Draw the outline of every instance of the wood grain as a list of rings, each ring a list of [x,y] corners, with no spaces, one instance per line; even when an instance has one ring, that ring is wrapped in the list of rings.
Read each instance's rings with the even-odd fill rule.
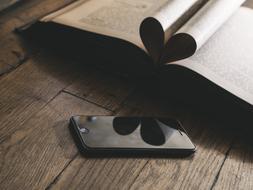
[[[121,105],[121,104],[126,98],[135,88],[135,84],[132,82],[124,78],[117,77],[111,73],[107,73],[107,74],[97,70],[97,71],[86,72],[72,84],[65,89],[65,91],[70,93],[74,95],[104,107],[112,111],[116,111]],[[117,78],[117,80],[114,79]]]
[[[20,0],[1,0],[0,9],[0,11],[2,11],[8,8],[18,2]]]
[[[195,122],[192,120],[193,116],[190,116],[191,119],[183,121],[183,125],[187,128],[191,127],[196,128],[189,131],[192,138],[197,147],[197,151],[192,158],[185,159],[181,160],[170,159],[150,160],[140,174],[131,187],[131,189],[211,189],[216,176],[220,169],[226,156],[226,154],[229,149],[231,142],[231,137],[223,137],[218,129],[214,130],[210,121],[209,120],[202,123],[200,119],[196,118]]]
[[[26,62],[11,73],[5,76],[0,79],[0,91],[1,95],[0,104],[1,104],[0,111],[0,142],[4,141],[6,137],[14,131],[21,124],[44,106],[61,91],[67,88],[66,92],[71,93],[73,92],[69,89],[75,89],[76,84],[78,84],[82,93],[87,95],[89,101],[94,103],[106,109],[111,110],[118,107],[125,98],[131,91],[133,87],[125,80],[114,80],[110,74],[104,74],[91,68],[86,67],[84,63],[79,64],[66,59],[51,55],[48,53],[41,53]]]
[[[210,189],[217,174],[225,158],[235,134],[227,133],[228,124],[224,123],[220,123],[216,120],[212,120],[207,114],[201,113],[203,111],[194,111],[184,106],[180,108],[180,103],[171,102],[163,100],[160,100],[154,96],[151,96],[152,104],[150,100],[145,100],[150,103],[146,103],[141,97],[143,97],[142,92],[137,99],[139,103],[139,110],[149,110],[154,114],[163,115],[179,119],[187,130],[197,147],[197,151],[192,158],[184,159],[150,159],[131,186],[131,189]],[[138,113],[138,109],[134,100],[134,97],[129,97],[129,102],[124,106],[128,109],[132,107],[133,110]],[[147,105],[152,107],[148,109]],[[164,113],[160,113],[162,109]]]
[[[202,110],[193,109],[173,100],[160,99],[160,95],[147,89],[143,91],[137,92],[128,97],[128,99],[124,104],[122,110],[127,110],[127,114],[138,115],[143,111],[147,115],[154,115],[171,117],[179,119],[187,130],[197,147],[197,151],[193,158],[183,160],[167,159],[161,159],[149,160],[134,182],[131,186],[131,189],[210,189],[212,188],[225,161],[233,140],[238,133],[233,131],[231,123],[224,122],[221,118],[210,117],[210,113],[206,113]]]
[[[242,5],[250,8],[253,8],[253,0],[248,0]]]
[[[108,92],[107,88],[111,89],[111,82],[103,83],[108,80],[112,81],[109,76],[105,74],[101,75],[99,80],[95,80],[97,75],[95,70],[87,68],[81,64],[77,64],[67,60],[63,60],[58,57],[51,56],[46,53],[42,53],[25,62],[24,64],[0,79],[1,94],[0,121],[1,156],[0,160],[2,161],[0,176],[1,181],[0,185],[1,189],[9,188],[10,189],[15,189],[20,186],[27,189],[31,184],[35,189],[47,187],[54,179],[66,166],[77,153],[72,151],[74,145],[68,136],[69,134],[66,129],[63,134],[48,135],[53,132],[50,128],[56,125],[59,126],[59,131],[61,126],[66,126],[68,120],[71,115],[80,114],[110,114],[109,108],[105,110],[107,103],[103,106],[91,104],[86,102],[82,99],[70,95],[69,92],[64,93],[63,89],[70,85],[80,77],[85,80],[84,76],[87,76],[87,80],[94,81],[94,82],[84,84],[88,90],[92,88],[89,85],[96,89],[103,88],[103,91],[92,91],[92,94],[99,99]],[[61,148],[57,147],[58,145],[55,139],[58,136],[65,140],[63,149],[69,157],[65,158],[61,150],[63,145],[59,145]],[[118,81],[114,87],[123,89],[124,83]],[[112,105],[121,104],[121,102],[117,99],[116,104],[111,100]],[[129,91],[124,91],[126,94],[119,93],[125,97]],[[91,92],[83,90],[83,93],[89,94]],[[59,122],[63,117],[66,122]],[[122,91],[117,91],[113,93],[118,97],[117,93]],[[42,153],[38,152],[41,147],[43,149]],[[52,144],[42,144],[47,141]],[[24,177],[26,173],[33,172]],[[87,73],[93,73],[91,76]],[[23,146],[22,142],[26,143]]]
[[[243,189],[248,190],[253,189],[253,184],[252,180],[253,176],[253,151],[252,147],[253,143],[252,136],[252,124],[248,125],[242,122],[236,129],[237,137],[233,145],[230,150],[218,176],[217,180],[214,184],[214,189]]]
[[[54,97],[64,88],[68,86],[71,82],[76,77],[77,73],[67,64],[58,60],[58,62],[51,57],[51,61],[47,60],[43,54],[41,59],[37,57],[28,61],[23,65],[8,75],[7,75],[0,79],[0,92],[1,96],[0,103],[0,142],[4,141],[7,137],[23,124],[26,120],[33,116],[33,114],[37,112],[41,109]]]
[[[0,21],[0,29],[1,27],[0,34],[0,39],[1,39],[11,33],[16,28],[36,20],[41,17],[70,3],[74,1],[75,0],[46,0],[42,1],[38,0],[34,0],[32,1],[28,1],[24,2],[19,6],[14,9],[9,10],[2,15],[1,14]]]
[[[128,189],[140,172],[145,165],[148,160],[142,159],[86,159],[81,156],[78,156],[61,175],[55,184],[52,185],[50,189]]]
[[[21,38],[20,38],[16,35],[11,33],[5,38],[1,40],[0,41],[0,46],[4,48],[1,48],[0,51],[0,76],[9,72],[17,67],[21,64],[28,58],[30,53],[35,52],[35,49],[30,49],[26,47],[25,42],[24,44]]]
[[[193,110],[177,102],[162,99],[150,90],[135,90],[136,86],[133,82],[103,73],[62,58],[50,55],[42,51],[35,56],[32,48],[27,48],[20,38],[13,33],[14,28],[29,22],[73,0],[49,0],[41,1],[37,0],[23,2],[22,6],[10,9],[0,16],[0,46],[5,48],[0,48],[0,74],[6,73],[0,79],[0,189],[115,189],[252,189],[252,142],[245,141],[245,135],[234,138],[239,132],[230,132],[230,125],[220,121],[201,111]],[[187,129],[198,149],[194,156],[186,159],[88,159],[79,155],[67,128],[69,116],[79,114],[101,114],[106,115],[116,113],[120,115],[157,115],[169,116],[179,119]],[[249,0],[245,5],[253,7],[253,0]]]
[[[14,69],[19,65],[23,63],[24,59],[26,59],[29,55],[29,53],[34,51],[34,48],[30,46],[29,48],[26,47],[26,43],[23,42],[21,37],[14,33],[15,28],[17,28],[21,26],[31,22],[55,10],[68,4],[74,0],[59,0],[53,1],[47,0],[41,1],[35,0],[37,1],[28,1],[19,3],[20,6],[15,7],[15,9],[10,9],[0,16],[0,46],[2,47],[0,50],[0,75],[7,73]]]
[[[252,180],[253,176],[253,157],[252,142],[249,146],[249,144],[245,145],[245,143],[240,143],[238,142],[231,150],[222,168],[218,179],[216,183],[215,184],[213,189],[229,189],[248,190],[253,189],[253,184]]]
[[[202,189],[210,189],[215,178],[226,156],[226,153],[229,149],[233,136],[232,134],[228,135],[222,130],[223,126],[213,122],[204,115],[199,119],[200,112],[196,115],[182,111],[177,111],[177,116],[182,122],[185,127],[189,129],[190,135],[194,140],[198,147],[197,153],[192,157],[185,159],[106,159],[100,160],[86,159],[79,157],[73,161],[65,171],[60,175],[55,184],[50,187],[53,189],[72,189],[76,188],[89,189],[190,189],[195,189],[199,187]],[[159,115],[173,116],[177,108],[176,108],[165,102],[146,95],[146,98],[140,99],[142,93],[137,92],[130,96],[122,108],[119,112],[120,115],[128,114],[149,115],[154,111],[164,107],[162,114],[160,110]],[[164,106],[161,106],[162,102]]]
[[[108,111],[64,93],[61,93],[51,102],[40,111],[20,126],[20,128],[13,132],[10,137],[0,144],[0,157],[1,163],[0,168],[0,189],[45,189],[64,168],[76,156],[77,152],[68,129],[68,122],[71,115],[78,114],[96,114],[107,115],[111,113]],[[67,109],[59,109],[57,105],[60,105]]]

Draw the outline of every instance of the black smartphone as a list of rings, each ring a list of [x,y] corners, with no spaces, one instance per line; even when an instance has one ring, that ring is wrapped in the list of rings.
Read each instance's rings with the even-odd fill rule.
[[[118,156],[145,156],[163,157],[172,156],[180,157],[183,156],[187,156],[195,152],[196,148],[190,139],[179,121],[169,118],[139,117],[127,117],[105,116],[75,116],[71,117],[69,126],[75,141],[80,151],[86,156],[107,156],[111,157]]]

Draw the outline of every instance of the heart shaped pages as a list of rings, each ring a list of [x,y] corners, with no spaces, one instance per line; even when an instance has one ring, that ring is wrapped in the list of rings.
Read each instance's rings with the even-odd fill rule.
[[[173,35],[169,38],[167,42],[165,42],[166,36],[165,32],[160,22],[156,19],[152,17],[147,17],[142,23],[140,27],[140,35],[143,43],[145,47],[155,63],[162,64],[171,62],[183,59],[189,57],[193,55],[197,49],[197,44],[194,38],[190,35],[186,33],[180,33]],[[171,35],[172,31],[167,31],[168,35],[169,36]]]
[[[224,24],[242,4],[246,0],[215,0],[204,3],[207,1],[197,1],[178,18],[179,15],[173,19],[164,17],[160,14],[153,17],[149,17],[144,19],[141,24],[139,30],[141,39],[146,49],[156,64],[164,64],[176,61],[190,57]],[[172,9],[168,9],[167,11],[172,11]],[[224,7],[226,7],[226,11],[224,11]],[[192,13],[197,12],[194,14]]]

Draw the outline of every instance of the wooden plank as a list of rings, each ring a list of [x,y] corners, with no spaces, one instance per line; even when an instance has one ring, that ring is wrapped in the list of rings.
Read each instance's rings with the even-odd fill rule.
[[[53,149],[55,142],[53,139],[53,145],[48,148],[46,144],[43,148],[46,148],[53,152],[55,151],[55,155],[47,154],[47,151],[42,152],[44,156],[45,162],[42,158],[34,157],[32,150],[27,151],[25,159],[32,153],[32,156],[28,163],[32,167],[25,165],[25,160],[21,160],[23,152],[27,150],[25,146],[30,148],[29,142],[34,144],[33,149],[38,150],[42,142],[55,137],[50,135],[47,137],[49,132],[53,132],[48,129],[44,131],[37,128],[45,127],[43,122],[50,127],[50,123],[55,117],[57,123],[62,116],[67,120],[73,114],[102,114],[95,110],[104,110],[106,109],[94,107],[94,112],[86,112],[92,109],[81,106],[84,101],[78,98],[65,94],[63,98],[57,96],[65,88],[81,75],[86,77],[91,82],[85,85],[92,85],[98,89],[102,87],[104,92],[109,92],[106,88],[110,88],[111,83],[104,83],[107,79],[109,75],[104,74],[100,76],[100,82],[95,82],[96,77],[99,73],[80,64],[73,63],[68,60],[63,60],[58,57],[54,57],[45,53],[41,53],[12,72],[0,79],[0,134],[1,150],[2,156],[11,154],[13,157],[5,157],[1,158],[5,163],[1,170],[0,179],[5,179],[1,185],[2,189],[8,186],[15,188],[19,186],[27,187],[29,184],[39,188],[48,185],[59,173],[73,157],[73,153],[67,153],[71,157],[68,159],[62,158],[64,162],[60,163],[61,161],[57,156],[63,157],[61,151]],[[15,147],[11,153],[7,152],[13,146],[21,143],[18,149],[17,154],[13,156],[16,149]],[[52,169],[52,164],[43,168],[43,164],[47,164],[49,160],[56,165],[57,169]],[[30,184],[22,171],[30,173],[28,177],[33,179]],[[105,93],[97,94],[101,91],[91,91],[99,99]],[[113,86],[116,88],[123,87],[123,83],[117,82],[117,86]],[[56,95],[58,100],[48,104]],[[108,114],[112,112],[107,111],[103,114]],[[40,134],[42,139],[37,141]],[[16,158],[18,154],[21,155],[21,158]],[[43,163],[42,165],[35,160],[37,160]],[[37,112],[42,109],[42,111],[36,115]],[[87,74],[92,72],[92,76]],[[85,77],[80,78],[85,81]],[[109,82],[113,82],[112,77]],[[25,145],[21,144],[24,140]],[[83,90],[83,93],[89,93]],[[122,97],[126,95],[121,93]],[[112,102],[113,106],[117,104]],[[89,86],[85,87],[90,90]],[[116,97],[118,93],[114,93]],[[33,132],[37,130],[40,132]],[[35,165],[31,164],[35,162]],[[5,171],[10,170],[10,172]]]
[[[198,117],[193,119],[191,115],[187,122],[187,120],[182,121],[183,125],[187,127],[187,128],[192,127],[192,130],[189,131],[190,135],[197,147],[197,151],[193,157],[186,159],[179,160],[173,159],[162,159],[150,160],[141,172],[131,187],[131,189],[210,189],[222,164],[226,154],[229,149],[231,142],[231,138],[220,134],[220,131],[217,129],[213,130],[212,125],[217,127],[217,123],[210,124],[210,121],[201,121]]]
[[[80,155],[71,162],[71,163],[61,174],[54,183],[50,184],[50,189],[76,189],[74,188],[83,189],[129,189],[131,185],[139,174],[140,172],[147,163],[148,159],[123,158],[99,159],[84,158]],[[134,114],[128,106],[119,112],[120,115],[127,115],[130,113]],[[140,114],[144,111],[139,110],[135,112]]]
[[[29,46],[27,49],[26,44],[22,41],[22,38],[12,32],[14,29],[30,22],[50,12],[66,5],[74,0],[65,1],[61,0],[54,1],[46,0],[44,1],[26,1],[19,4],[19,6],[5,12],[6,13],[0,16],[0,46],[2,47],[0,50],[0,75],[7,73],[14,69],[22,63],[23,63],[24,59],[28,57],[30,52],[34,52],[34,47]]]
[[[156,115],[162,115],[179,119],[187,130],[197,147],[197,151],[194,156],[187,159],[153,159],[148,162],[138,176],[133,184],[132,184],[130,189],[210,189],[217,174],[225,158],[231,144],[234,135],[226,132],[228,131],[222,130],[228,126],[226,125],[216,119],[210,118],[208,114],[202,113],[202,111],[194,110],[177,102],[162,100],[156,97],[155,93],[151,96],[150,100],[143,100],[145,99],[142,93],[149,94],[146,92],[141,92],[136,100],[129,98],[129,102],[124,105],[129,108],[129,104],[133,108],[127,112],[129,113],[134,112],[138,113],[136,103],[139,102],[138,107],[145,111],[149,110]],[[149,105],[153,108],[148,109]],[[148,104],[144,102],[149,102]]]
[[[4,48],[1,48],[0,51],[0,76],[9,72],[17,67],[25,61],[28,57],[31,52],[35,52],[35,51],[34,47],[33,50],[26,47],[25,43],[23,43],[22,39],[17,36],[13,34],[11,34],[7,36],[9,37],[3,38],[5,39],[0,40],[0,46]]]
[[[213,189],[229,189],[248,190],[253,189],[253,180],[252,182],[253,174],[253,154],[252,143],[253,145],[252,138],[252,130],[247,129],[249,130],[247,132],[243,131],[242,126],[237,127],[237,132],[240,136],[232,147],[217,178],[213,186]],[[247,127],[251,128],[251,126]]]
[[[89,82],[82,83],[83,88],[82,93],[94,98],[89,100],[109,110],[114,106],[119,105],[130,92],[131,87],[127,86],[126,82],[116,79],[118,78],[113,79],[109,74],[102,74],[98,71],[87,67],[82,63],[78,64],[56,56],[51,56],[47,53],[42,53],[18,68],[9,74],[0,79],[0,117],[1,115],[0,124],[0,142],[4,140],[7,136],[15,130],[17,124],[22,123],[34,113],[43,107],[49,101],[61,91],[73,83],[76,84],[80,80]],[[110,99],[104,104],[105,97],[111,97]],[[115,88],[115,92],[109,92]]]
[[[78,156],[59,177],[55,184],[51,184],[50,189],[128,189],[131,184],[145,165],[148,160],[142,159],[135,159],[131,158],[127,159],[118,159],[114,158],[110,159],[88,159],[81,156]]]
[[[219,132],[218,128],[212,131],[212,125],[216,126],[215,122],[207,126],[209,119],[199,122],[199,115],[193,117],[189,114],[190,119],[180,115],[180,109],[176,111],[179,118],[184,118],[184,125],[188,128],[193,128],[190,132],[190,134],[201,148],[193,158],[189,160],[180,160],[176,162],[173,160],[159,160],[154,164],[155,161],[148,162],[144,159],[130,159],[129,162],[125,159],[109,160],[85,160],[79,156],[72,162],[72,158],[76,155],[76,151],[71,143],[66,130],[61,135],[59,144],[56,135],[51,134],[55,131],[50,130],[55,126],[61,131],[61,126],[66,126],[66,119],[72,114],[85,114],[84,110],[89,106],[79,107],[83,103],[77,99],[63,93],[52,102],[55,102],[43,109],[47,102],[56,95],[59,90],[56,84],[60,84],[61,88],[72,79],[64,79],[71,72],[69,71],[64,73],[59,65],[55,67],[62,71],[51,70],[49,65],[43,66],[47,62],[42,62],[39,72],[47,72],[49,67],[51,78],[46,82],[42,82],[49,76],[46,74],[36,78],[27,76],[25,80],[18,80],[23,77],[19,77],[15,80],[15,75],[9,80],[4,79],[12,85],[11,81],[15,81],[19,89],[16,93],[10,86],[5,94],[3,89],[1,92],[1,107],[7,101],[7,97],[2,102],[2,97],[10,96],[12,102],[9,107],[2,108],[10,115],[3,117],[3,120],[10,117],[9,121],[16,120],[8,127],[17,126],[5,136],[1,150],[1,156],[8,155],[7,165],[1,164],[1,172],[3,170],[5,174],[0,177],[3,181],[2,185],[3,189],[9,185],[14,188],[23,186],[27,188],[33,185],[36,188],[44,188],[63,170],[71,160],[70,165],[50,187],[54,188],[61,187],[76,187],[77,182],[79,187],[94,187],[101,188],[106,187],[115,188],[118,186],[126,189],[139,187],[143,181],[144,187],[158,187],[161,179],[161,188],[170,186],[171,180],[182,182],[182,187],[197,187],[202,179],[195,179],[204,175],[202,188],[205,184],[209,188],[215,172],[221,165],[217,159],[223,159],[229,143],[229,138],[225,138],[221,135],[215,136]],[[136,103],[127,102],[124,109],[129,113],[141,113],[137,106],[127,106]],[[217,168],[210,164],[203,166],[202,161],[209,157],[211,162],[217,163]],[[41,109],[43,110],[34,118],[28,119],[30,113],[35,113]],[[154,181],[154,185],[150,185],[148,181],[152,175],[159,179]],[[61,124],[62,118],[59,114],[63,116],[63,124],[51,126],[47,124],[55,121]],[[37,133],[33,131],[43,127],[46,120],[46,127],[50,131],[41,130]],[[150,102],[146,102],[145,105],[141,105],[142,109],[149,110],[149,106]],[[22,69],[22,74],[33,72],[33,69],[29,70]],[[72,107],[74,111],[60,112],[66,108]],[[210,129],[206,132],[201,131],[203,126]],[[179,169],[170,172],[170,167],[175,168],[177,165]],[[1,87],[5,87],[9,84],[6,82],[2,85],[2,79],[0,85]],[[91,167],[94,174],[85,172]],[[49,141],[50,145],[43,145],[44,141]],[[166,114],[175,114],[173,109]],[[75,91],[73,85],[68,92]],[[75,179],[75,183],[69,183],[70,179]],[[140,172],[140,176],[134,184],[134,181]],[[34,80],[38,81],[33,83],[28,87],[29,83]],[[80,166],[82,168],[79,172],[75,170]],[[54,85],[48,88],[52,80]],[[38,140],[33,138],[31,134],[35,134],[35,138],[39,138]],[[63,155],[60,161],[58,155]],[[8,172],[14,162],[14,167]],[[11,177],[17,170],[17,175]],[[76,173],[77,179],[71,173]],[[14,153],[18,150],[16,155],[11,157]],[[208,172],[207,170],[208,166],[210,170],[215,170]],[[225,144],[219,147],[218,143]],[[55,146],[60,144],[61,149]],[[25,164],[27,158],[31,159]],[[185,181],[192,180],[190,184]],[[15,97],[10,95],[15,92]],[[42,159],[44,166],[40,164]],[[143,180],[147,175],[147,181]],[[196,180],[196,186],[192,183]],[[115,109],[114,105],[109,108]],[[134,168],[130,171],[129,166]],[[194,174],[192,178],[190,171]],[[11,148],[16,145],[18,148]],[[30,184],[29,182],[30,177],[32,179]],[[41,90],[37,85],[41,85]],[[50,153],[55,151],[55,155]],[[22,169],[26,172],[22,174]],[[168,179],[172,174],[172,179]],[[160,111],[159,106],[156,110]],[[183,181],[184,176],[187,180]],[[176,183],[175,187],[180,186]],[[23,66],[17,70],[17,71],[23,68]],[[35,87],[34,91],[30,89]],[[49,89],[44,92],[43,89]],[[92,92],[99,93],[96,90]],[[80,92],[85,93],[82,89]],[[213,141],[209,140],[214,137]],[[39,157],[35,157],[36,153]],[[19,159],[17,155],[21,155]],[[186,168],[184,172],[182,168]],[[29,173],[28,177],[24,177]],[[9,179],[12,183],[8,183]],[[219,142],[212,142],[216,140]],[[199,162],[200,166],[196,163]]]
[[[45,189],[54,179],[73,159],[77,154],[77,150],[69,133],[68,124],[70,116],[77,114],[83,114],[94,115],[92,114],[107,115],[111,113],[104,109],[91,104],[65,93],[61,93],[51,102],[47,105],[39,112],[33,116],[12,133],[9,138],[0,144],[0,158],[1,162],[0,179],[0,189]]]
[[[20,0],[1,0],[0,8],[0,12],[10,7],[19,1]]]
[[[76,188],[87,189],[118,189],[116,188],[124,189],[128,189],[134,181],[148,161],[148,159],[115,159],[117,158],[109,159],[86,159],[79,155],[75,160],[74,159],[65,171],[58,177],[55,183],[51,184],[50,189],[72,189]],[[125,105],[123,110],[120,111],[119,115],[128,115],[134,114],[143,115],[144,110],[137,109],[130,107],[132,106]],[[147,110],[151,111],[151,108],[144,111],[148,116]],[[134,101],[130,101],[134,104]]]
[[[193,139],[198,148],[198,150],[194,156],[186,159],[103,159],[99,161],[92,159],[88,160],[77,157],[59,177],[55,183],[50,187],[53,189],[72,189],[76,188],[89,189],[177,189],[189,189],[193,188],[209,189],[211,186],[225,158],[226,153],[229,149],[233,137],[221,130],[222,125],[207,118],[199,113],[193,113],[185,111],[185,109],[181,110],[170,104],[156,98],[148,96],[146,92],[137,93],[129,97],[119,114],[122,115],[150,115],[155,112],[158,115],[177,117],[189,131],[190,135]],[[142,93],[146,94],[145,99]]]
[[[6,13],[0,16],[0,40],[11,32],[16,28],[26,24],[35,20],[55,10],[57,10],[62,7],[74,1],[75,0],[46,0],[42,1],[38,0],[33,0],[35,1],[28,1],[24,2],[19,6],[12,10],[7,11]]]
[[[244,6],[251,8],[253,8],[253,0],[247,0],[244,4]]]
[[[95,72],[87,72],[84,74],[69,86],[65,90],[65,91],[75,95],[86,100],[102,106],[112,111],[116,111],[120,106],[121,104],[127,97],[135,88],[135,83],[130,81],[125,78],[123,78],[116,76],[111,73],[105,73],[102,71],[97,71]],[[117,78],[117,80],[114,79]]]
[[[0,142],[3,141],[30,117],[44,106],[64,88],[68,86],[78,75],[78,71],[72,68],[74,67],[58,59],[56,60],[51,57],[47,59],[46,57],[42,58],[36,57],[29,61],[8,75],[1,78],[0,83]],[[41,55],[42,57],[45,55]]]

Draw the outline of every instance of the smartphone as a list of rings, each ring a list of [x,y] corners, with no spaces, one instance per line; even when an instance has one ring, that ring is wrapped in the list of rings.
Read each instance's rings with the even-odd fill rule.
[[[119,156],[129,156],[133,157],[138,156],[152,156],[157,157],[178,156],[178,157],[190,155],[196,151],[196,147],[191,141],[186,132],[179,121],[169,118],[139,117],[127,117],[105,116],[72,116],[70,119],[70,130],[79,149],[85,156],[93,156],[91,157],[106,156],[112,157]]]

